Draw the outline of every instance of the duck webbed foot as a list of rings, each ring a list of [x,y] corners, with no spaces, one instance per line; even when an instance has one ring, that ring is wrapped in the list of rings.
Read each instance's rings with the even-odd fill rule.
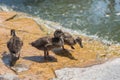
[[[46,49],[44,52],[44,60],[48,60],[49,56],[49,53]]]

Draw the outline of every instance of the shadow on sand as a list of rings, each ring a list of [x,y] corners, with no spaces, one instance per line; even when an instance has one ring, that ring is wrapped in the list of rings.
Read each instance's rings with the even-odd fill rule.
[[[30,56],[26,57],[23,57],[23,59],[24,59],[37,62],[41,63],[48,62],[57,62],[57,59],[55,57],[51,56],[47,57],[47,61],[46,59],[45,61],[43,56]]]
[[[10,60],[10,54],[6,53],[8,52],[3,52],[2,57],[3,55],[2,60],[6,67],[7,67],[11,70],[16,74],[18,74],[18,72],[20,72],[25,71],[29,69],[29,66],[25,65],[26,64],[15,64],[14,66],[10,66],[10,62],[11,58]],[[16,61],[14,62],[16,63]],[[0,78],[0,80],[1,80],[1,79]]]
[[[7,54],[7,52],[3,52],[2,56],[2,60],[3,62],[6,66],[10,66],[10,54]]]
[[[52,50],[55,54],[63,57],[66,57],[73,60],[78,60],[76,59],[75,59],[74,55],[73,57],[69,50],[66,49],[64,50],[60,48],[55,48],[57,49]]]

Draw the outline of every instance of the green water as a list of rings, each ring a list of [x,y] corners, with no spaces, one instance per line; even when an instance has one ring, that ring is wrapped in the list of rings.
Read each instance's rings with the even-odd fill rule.
[[[108,39],[106,40],[111,40],[115,41],[120,42],[120,0],[0,0],[0,4],[2,5],[6,5],[14,9],[14,10],[23,12],[28,13],[41,18],[44,19],[60,23],[63,27],[70,29],[75,30],[79,32],[82,31],[82,32],[87,34],[88,35],[96,35],[101,38]]]

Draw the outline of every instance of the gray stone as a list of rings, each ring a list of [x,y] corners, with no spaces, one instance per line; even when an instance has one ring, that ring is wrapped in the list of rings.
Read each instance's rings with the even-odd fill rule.
[[[81,68],[66,68],[58,70],[55,71],[57,78],[51,79],[54,80],[120,80],[120,58],[116,58],[118,59],[115,59],[111,61],[109,61],[103,64],[97,65],[91,66],[93,67]]]
[[[17,72],[21,72],[26,71],[30,68],[26,65],[22,64],[17,64],[13,67],[11,68]]]
[[[7,74],[0,75],[0,80],[19,80],[18,76],[14,74],[10,73],[5,73]]]

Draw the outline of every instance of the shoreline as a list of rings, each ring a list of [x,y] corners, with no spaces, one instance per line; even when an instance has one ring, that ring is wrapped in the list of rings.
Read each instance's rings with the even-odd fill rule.
[[[73,35],[79,35],[94,39],[95,40],[101,41],[103,44],[107,44],[107,45],[111,44],[118,45],[120,46],[120,43],[112,40],[105,39],[101,37],[98,37],[97,34],[93,35],[86,34],[88,33],[84,30],[85,31],[80,31],[80,32],[66,28],[65,28],[61,25],[59,25],[61,24],[56,22],[40,19],[42,18],[39,18],[36,16],[31,15],[27,13],[18,11],[14,11],[13,9],[8,7],[9,6],[3,5],[1,6],[0,7],[2,13],[2,11],[5,12],[3,11],[8,12],[15,12],[19,13],[22,17],[25,17],[30,18],[34,20],[38,23],[38,26],[40,23],[40,26],[42,22],[46,27],[52,31],[54,31],[54,30],[59,28],[63,30],[67,32],[72,32]],[[57,26],[58,28],[56,28]]]

